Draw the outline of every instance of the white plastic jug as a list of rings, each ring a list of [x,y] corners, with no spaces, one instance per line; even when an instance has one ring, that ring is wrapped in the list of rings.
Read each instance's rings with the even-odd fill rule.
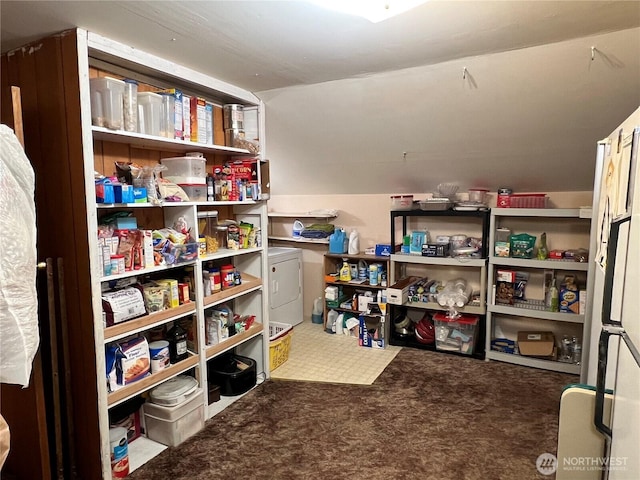
[[[333,309],[328,312],[327,319],[326,329],[327,333],[336,333],[336,320],[338,319],[339,313]]]
[[[359,253],[359,233],[354,229],[353,229],[350,234],[349,238],[348,247],[348,254],[354,255]]]
[[[312,314],[312,323],[317,324],[323,324],[323,301],[322,297],[317,297],[314,301],[313,305]]]
[[[297,220],[296,219],[293,225],[293,238],[298,238],[302,235],[301,234],[304,229],[304,225],[301,221]]]

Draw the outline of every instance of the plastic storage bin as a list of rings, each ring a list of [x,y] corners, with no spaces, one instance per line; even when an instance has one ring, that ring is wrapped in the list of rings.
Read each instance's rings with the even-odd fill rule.
[[[204,185],[198,184],[184,184],[180,183],[179,185],[189,197],[189,201],[196,202],[206,202],[207,198],[207,187],[205,183]]]
[[[168,446],[176,446],[195,434],[204,427],[204,409],[202,389],[198,388],[189,395],[185,401],[175,406],[167,406],[145,403],[143,407],[147,438]]]
[[[162,158],[160,163],[167,168],[163,173],[163,178],[178,184],[182,184],[205,185],[205,202],[206,200],[206,159],[202,157],[188,157],[180,157]]]
[[[137,94],[138,108],[138,114],[139,132],[144,134],[156,136],[160,136],[160,130],[162,103],[162,96],[152,92],[142,92]]]
[[[255,386],[257,380],[256,363],[253,359],[242,356],[228,354],[230,355],[222,355],[210,361],[208,367],[208,379],[212,383],[220,386],[220,394],[224,396],[234,396],[239,395],[248,391]]]
[[[92,119],[92,124],[98,126],[116,130],[123,129],[123,98],[125,87],[125,82],[120,80],[108,77],[90,79],[90,87]]]
[[[444,313],[438,313],[433,315],[436,337],[436,350],[451,351],[469,355],[473,354],[478,332],[479,316],[463,315],[453,318],[449,317]]]
[[[270,338],[269,354],[270,364],[270,369],[273,370],[285,363],[288,360],[293,332],[293,326],[288,324],[276,322],[269,322]]]

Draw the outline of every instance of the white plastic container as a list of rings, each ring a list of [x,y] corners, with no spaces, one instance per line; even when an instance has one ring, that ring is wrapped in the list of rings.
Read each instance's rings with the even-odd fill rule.
[[[391,210],[411,210],[413,207],[413,195],[395,195],[390,197],[391,201]]]
[[[152,92],[141,92],[137,94],[138,106],[138,114],[139,132],[147,135],[160,136],[160,130],[162,103],[162,96]]]
[[[182,188],[189,198],[189,201],[196,202],[207,202],[207,184],[177,184]]]
[[[193,377],[186,375],[179,375],[150,390],[150,395],[151,401],[155,404],[165,406],[176,406],[186,401],[189,397],[198,387],[198,383]]]
[[[161,158],[161,164],[167,167],[163,172],[163,178],[178,184],[202,184],[206,185],[206,159],[202,157],[188,156],[184,157]],[[205,202],[206,200],[206,190],[205,192]]]
[[[469,202],[475,202],[485,204],[486,202],[486,198],[488,193],[488,189],[480,188],[470,188],[468,192],[469,196]]]
[[[204,407],[202,389],[197,387],[181,404],[173,406],[164,406],[146,402],[143,407],[147,438],[168,446],[176,446],[195,434],[204,427]]]
[[[92,124],[98,126],[110,129],[118,130],[123,128],[123,98],[125,87],[125,82],[120,80],[108,77],[90,79],[91,106],[92,112]]]

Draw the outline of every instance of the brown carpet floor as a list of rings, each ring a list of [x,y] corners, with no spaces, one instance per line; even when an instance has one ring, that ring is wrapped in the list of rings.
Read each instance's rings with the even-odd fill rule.
[[[539,474],[534,464],[541,453],[556,452],[559,401],[563,385],[579,380],[575,376],[413,349],[404,348],[371,386],[269,380],[207,422],[202,431],[179,446],[167,450],[134,472],[130,479],[208,480],[213,479],[439,479],[498,479],[521,480],[554,478]]]

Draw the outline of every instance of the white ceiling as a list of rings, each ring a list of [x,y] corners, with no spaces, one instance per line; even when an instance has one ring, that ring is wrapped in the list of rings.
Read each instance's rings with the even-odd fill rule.
[[[430,191],[441,181],[457,181],[462,188],[511,186],[515,191],[583,191],[592,189],[596,141],[605,137],[640,104],[640,1],[430,1],[412,11],[377,24],[325,10],[304,1],[0,1],[2,53],[46,35],[77,26],[255,92],[265,103],[267,119],[266,154],[272,161],[272,193],[327,195],[334,193],[410,193]]]
[[[359,18],[328,11],[304,1],[1,1],[0,5],[1,23],[1,49],[5,52],[47,34],[78,26],[192,68],[254,92],[303,84],[314,84],[327,81],[444,62],[455,59],[518,49],[640,26],[640,3],[635,1],[429,1],[414,10],[377,24]]]

